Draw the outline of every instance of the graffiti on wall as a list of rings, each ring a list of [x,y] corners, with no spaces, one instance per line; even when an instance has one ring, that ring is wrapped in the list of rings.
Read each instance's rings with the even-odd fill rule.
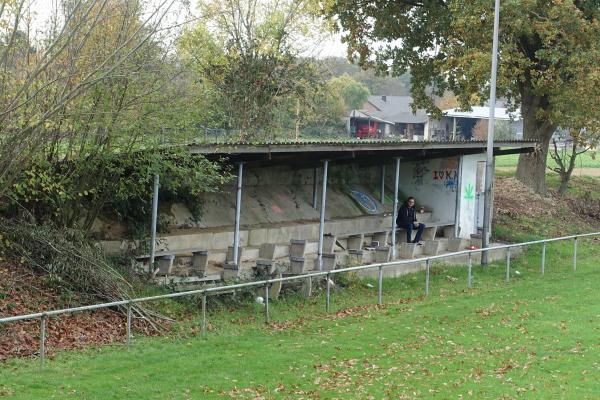
[[[370,214],[376,214],[378,211],[377,203],[373,200],[371,196],[359,190],[354,189],[349,192],[352,198],[365,210]]]
[[[413,163],[412,177],[413,183],[416,187],[417,190],[424,185],[424,178],[430,170],[427,166],[427,161],[417,161]]]
[[[433,171],[433,184],[442,190],[447,191],[454,192],[457,190],[458,180],[458,158],[441,159],[438,165]]]
[[[464,199],[468,201],[470,201],[474,200],[474,187],[472,183],[470,181],[465,187]]]

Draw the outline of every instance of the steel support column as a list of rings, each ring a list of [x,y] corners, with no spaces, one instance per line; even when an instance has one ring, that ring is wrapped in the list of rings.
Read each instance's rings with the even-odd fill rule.
[[[381,173],[380,192],[380,202],[383,206],[385,202],[385,164],[381,166]]]
[[[237,184],[236,202],[235,223],[234,235],[233,252],[233,262],[235,266],[239,268],[239,256],[238,252],[240,231],[240,225],[241,203],[242,188],[243,172],[243,163],[239,163],[238,169]]]
[[[323,160],[323,171],[322,192],[320,214],[319,236],[318,253],[318,267],[319,271],[322,271],[323,240],[324,232],[325,215],[326,205],[327,180],[328,170],[328,160]]]
[[[151,249],[149,265],[149,275],[152,276],[154,272],[154,264],[156,245],[156,237],[157,215],[158,203],[159,181],[159,174],[155,172],[154,177],[153,192],[152,205],[151,238]]]
[[[312,206],[316,211],[317,207],[317,197],[318,177],[318,169],[314,167],[313,174],[313,187],[312,202]]]
[[[395,182],[394,189],[393,206],[392,223],[391,242],[392,250],[391,254],[392,260],[395,260],[397,255],[396,248],[396,236],[397,226],[396,222],[398,210],[398,198],[399,184],[400,162],[400,158],[398,157],[396,158],[395,173]]]

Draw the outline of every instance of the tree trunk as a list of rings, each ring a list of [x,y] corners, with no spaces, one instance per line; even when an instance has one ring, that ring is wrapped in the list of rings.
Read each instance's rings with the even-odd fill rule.
[[[561,180],[560,185],[558,192],[559,196],[561,196],[562,197],[566,192],[568,188],[568,184],[570,179],[570,175],[572,174],[568,173],[570,174],[561,174],[560,176]]]
[[[557,126],[539,118],[540,112],[545,112],[549,106],[547,99],[542,97],[531,95],[529,90],[522,90],[522,91],[522,98],[523,138],[529,140],[538,140],[538,145],[536,149],[533,153],[520,155],[516,173],[516,177],[527,186],[531,188],[537,193],[545,195],[547,191],[545,179],[546,165],[550,140]]]

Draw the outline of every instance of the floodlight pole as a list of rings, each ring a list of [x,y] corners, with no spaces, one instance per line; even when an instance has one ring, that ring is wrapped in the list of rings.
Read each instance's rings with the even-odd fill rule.
[[[493,142],[495,123],[496,92],[498,47],[499,25],[500,0],[495,0],[494,24],[491,77],[490,92],[488,132],[487,140],[486,159],[485,189],[484,200],[484,210],[482,244],[483,249],[488,248],[491,234],[490,228],[493,187],[494,172],[493,157]],[[489,261],[488,251],[483,251],[481,259],[482,265],[487,265]]]

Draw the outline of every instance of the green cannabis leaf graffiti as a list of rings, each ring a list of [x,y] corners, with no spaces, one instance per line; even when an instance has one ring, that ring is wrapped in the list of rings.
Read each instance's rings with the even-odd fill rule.
[[[465,200],[474,200],[474,188],[472,184],[473,183],[468,183],[465,188],[465,192],[464,197]]]

